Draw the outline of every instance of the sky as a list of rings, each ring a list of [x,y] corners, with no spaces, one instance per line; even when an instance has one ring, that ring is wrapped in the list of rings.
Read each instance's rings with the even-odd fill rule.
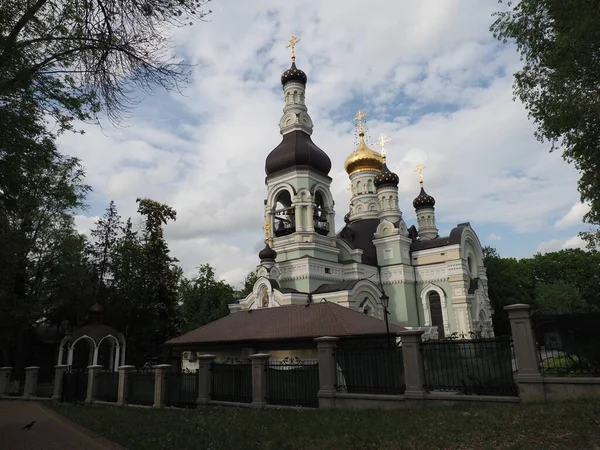
[[[213,264],[219,277],[237,286],[258,263],[257,253],[263,245],[264,160],[281,140],[278,125],[284,107],[280,76],[290,65],[288,40],[293,34],[302,40],[296,45],[297,66],[308,74],[306,104],[314,124],[313,141],[331,157],[337,230],[341,229],[349,205],[348,177],[342,165],[355,146],[353,118],[359,108],[366,112],[371,144],[382,133],[392,139],[386,146],[389,167],[399,175],[400,208],[408,225],[416,223],[412,202],[420,190],[414,168],[419,162],[427,166],[423,174],[426,191],[436,199],[436,220],[441,235],[446,235],[458,223],[470,221],[482,244],[494,246],[502,256],[521,258],[564,248],[583,247],[577,232],[589,229],[581,221],[589,207],[579,201],[576,169],[534,137],[535,128],[521,103],[512,99],[513,75],[521,66],[515,45],[496,42],[489,31],[493,12],[504,7],[495,0],[352,1],[344,0],[282,2],[277,0],[212,0],[210,21],[172,30],[173,53],[193,65],[191,77],[182,94],[158,90],[142,100],[126,123],[119,127],[84,125],[85,135],[64,134],[59,149],[82,160],[92,192],[88,199],[89,207],[76,216],[77,229],[86,233],[113,199],[122,217],[136,217],[136,197],[148,197],[176,208],[178,219],[164,230],[171,250],[189,276],[203,263]]]

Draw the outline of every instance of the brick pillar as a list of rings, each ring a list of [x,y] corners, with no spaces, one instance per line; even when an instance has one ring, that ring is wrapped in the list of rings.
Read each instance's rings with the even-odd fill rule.
[[[197,405],[206,405],[209,403],[212,389],[212,364],[216,358],[216,355],[206,354],[198,356],[199,363],[198,378],[199,376],[198,384],[199,382]]]
[[[404,395],[405,399],[423,400],[425,392],[424,386],[424,377],[422,356],[420,347],[423,331],[417,330],[408,330],[397,333],[401,337],[405,384],[406,387]]]
[[[129,375],[136,367],[132,365],[126,365],[118,367],[119,376],[118,387],[118,393],[117,406],[124,406],[127,404],[128,386],[128,379]]]
[[[26,375],[23,396],[23,398],[28,398],[36,396],[37,387],[38,375],[40,368],[39,366],[31,366],[26,368],[25,369]]]
[[[336,377],[337,369],[334,355],[334,351],[337,345],[338,337],[325,336],[325,337],[316,338],[319,367],[319,389],[318,394],[319,408],[326,409],[334,408],[335,404],[335,386],[337,382]]]
[[[97,389],[97,381],[96,376],[99,371],[103,369],[103,366],[99,365],[90,365],[87,367],[88,371],[88,378],[87,393],[85,403],[87,404],[91,404],[95,398]]]
[[[526,304],[515,304],[503,307],[508,312],[518,372],[515,376],[515,380],[519,386],[520,396],[524,402],[537,401],[541,401],[545,400],[543,381],[540,371],[539,364],[539,358],[535,336],[532,325],[531,318],[531,306]]]
[[[11,374],[13,369],[12,367],[1,367],[0,370],[0,395],[3,395],[7,390],[10,383]]]
[[[64,378],[65,374],[69,367],[70,366],[64,365],[55,365],[54,389],[52,399],[55,402],[60,402],[62,399],[63,388],[64,382]]]
[[[171,370],[171,364],[161,364],[156,366],[155,367],[155,381],[154,398],[154,402],[153,407],[158,408],[165,406],[167,376],[169,371]]]
[[[266,365],[271,355],[263,353],[257,353],[249,357],[252,362],[252,401],[251,406],[260,408],[266,405],[266,396],[267,392],[266,381]]]

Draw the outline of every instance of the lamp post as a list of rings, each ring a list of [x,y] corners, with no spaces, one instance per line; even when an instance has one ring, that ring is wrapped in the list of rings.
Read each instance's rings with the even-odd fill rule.
[[[384,292],[380,298],[380,300],[384,310],[384,317],[386,328],[386,337],[388,345],[391,348],[390,342],[389,329],[388,314],[389,298]]]

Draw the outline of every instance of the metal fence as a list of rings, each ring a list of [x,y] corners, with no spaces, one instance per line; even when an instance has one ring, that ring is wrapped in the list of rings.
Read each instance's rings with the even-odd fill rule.
[[[117,402],[118,396],[119,373],[112,371],[104,371],[97,373],[95,382],[97,383],[96,392],[95,398],[102,401],[113,402]]]
[[[211,367],[212,375],[212,383],[211,400],[247,403],[252,402],[252,370],[251,361],[247,360],[242,361],[238,360],[227,360],[225,361],[217,361],[213,362]]]
[[[600,376],[600,313],[588,313],[584,314],[554,315],[534,314],[532,320],[538,346],[541,374],[548,376],[585,376],[596,377]]]
[[[199,375],[197,370],[195,371],[172,372],[166,373],[165,388],[166,386],[165,399],[165,405],[167,406],[193,408],[197,406],[198,391],[199,385]]]
[[[287,358],[280,361],[269,361],[266,365],[266,397],[267,403],[275,405],[280,405],[314,407],[318,407],[318,402],[317,393],[319,389],[319,369],[318,362],[310,360],[303,361],[296,358]]]
[[[63,377],[62,402],[71,403],[84,403],[87,395],[88,377],[88,373],[87,369],[70,368],[69,370],[65,372]]]
[[[147,405],[153,405],[154,401],[155,377],[155,371],[139,370],[128,374],[127,383],[127,402],[132,404]]]
[[[24,389],[26,374],[24,370],[20,371],[12,371],[10,379],[5,393],[10,396],[22,396],[24,393]]]
[[[421,343],[420,347],[423,357],[424,379],[424,387],[429,391],[445,391],[466,394],[512,396],[518,395],[518,390],[513,378],[512,358],[513,350],[511,336],[493,338],[478,339],[426,341]]]
[[[402,348],[394,347],[377,347],[335,348],[334,357],[336,364],[336,389],[343,392],[358,393],[403,394],[405,389]]]

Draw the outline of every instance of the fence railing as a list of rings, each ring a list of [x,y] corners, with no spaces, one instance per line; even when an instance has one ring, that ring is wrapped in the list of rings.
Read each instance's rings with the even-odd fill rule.
[[[541,374],[548,376],[583,376],[596,377],[600,376],[600,313],[557,315],[533,314],[532,321],[538,347]]]
[[[486,339],[426,341],[421,343],[421,348],[424,372],[424,388],[430,391],[446,391],[466,394],[511,396],[518,395],[518,390],[513,378],[512,360],[513,348],[510,336]]]
[[[198,371],[187,371],[183,372],[171,372],[166,374],[166,378],[165,385],[166,389],[165,396],[165,405],[167,406],[191,408],[195,408],[197,404],[199,381]]]
[[[62,395],[61,400],[67,403],[84,403],[87,394],[88,378],[88,373],[87,369],[82,369],[72,368],[65,373],[63,377]]]
[[[118,396],[118,392],[119,376],[118,372],[110,371],[105,371],[97,373],[95,382],[97,383],[96,393],[96,397],[98,400],[110,402],[117,402]]]
[[[129,373],[127,380],[127,402],[132,404],[147,405],[152,405],[154,402],[155,380],[155,372],[153,371],[140,370]]]
[[[317,395],[319,388],[319,368],[318,361],[308,360],[303,361],[296,358],[288,358],[278,361],[268,361],[265,366],[266,374],[266,399],[268,404],[292,406],[318,407],[318,399]]]
[[[10,378],[8,387],[6,393],[11,396],[22,396],[24,392],[25,379],[26,375],[25,371],[13,371]]]
[[[335,348],[334,357],[336,365],[336,389],[343,392],[354,393],[402,394],[405,390],[402,348],[394,347],[377,347]]]
[[[242,361],[237,360],[233,361],[214,361],[211,368],[212,372],[212,383],[211,400],[222,401],[248,403],[252,402],[252,370],[251,361],[247,360]]]

